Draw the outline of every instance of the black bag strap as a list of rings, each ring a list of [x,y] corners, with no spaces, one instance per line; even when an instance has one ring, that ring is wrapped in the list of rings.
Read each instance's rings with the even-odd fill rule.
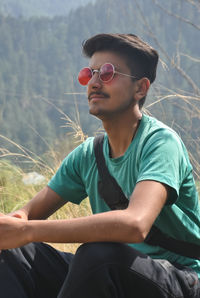
[[[153,225],[144,242],[150,245],[157,246],[159,246],[175,253],[183,256],[200,260],[200,245],[180,240],[178,240],[169,236],[165,234],[158,228],[154,225]]]
[[[124,209],[128,207],[129,201],[125,196],[121,188],[116,181],[110,174],[106,166],[104,157],[103,152],[103,145],[104,135],[101,135],[94,138],[94,149],[97,165],[100,178],[101,178],[98,183],[98,190],[100,195],[111,209],[113,210],[118,209]]]
[[[103,153],[103,149],[104,135],[101,135],[94,138],[94,150],[98,171],[100,178],[98,185],[98,190],[101,197],[106,203],[110,208],[112,210],[120,209],[124,209],[128,207],[129,200],[127,199],[122,190],[115,179],[110,174],[108,170],[106,165],[105,160]],[[166,235],[159,229],[154,225],[153,225],[144,242],[150,245],[159,246],[175,253],[188,257],[198,259],[200,260],[200,245],[195,244],[180,240],[178,240]]]

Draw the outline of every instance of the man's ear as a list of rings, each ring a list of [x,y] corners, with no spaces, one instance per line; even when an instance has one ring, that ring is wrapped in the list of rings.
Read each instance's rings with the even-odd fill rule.
[[[150,82],[148,78],[145,77],[141,78],[141,79],[137,81],[137,89],[135,95],[135,99],[138,101],[146,96],[149,88],[150,86]]]

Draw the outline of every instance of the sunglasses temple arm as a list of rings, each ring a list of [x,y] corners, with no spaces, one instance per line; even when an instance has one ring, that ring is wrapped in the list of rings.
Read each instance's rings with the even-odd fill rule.
[[[129,77],[133,78],[138,79],[137,77],[127,74],[122,73],[117,71],[115,71],[115,73],[123,75]]]

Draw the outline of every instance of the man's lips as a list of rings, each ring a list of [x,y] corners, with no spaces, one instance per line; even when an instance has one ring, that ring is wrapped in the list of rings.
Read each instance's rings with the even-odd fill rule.
[[[96,99],[106,98],[110,97],[106,94],[102,93],[91,93],[88,97],[88,99],[89,101],[93,99]]]

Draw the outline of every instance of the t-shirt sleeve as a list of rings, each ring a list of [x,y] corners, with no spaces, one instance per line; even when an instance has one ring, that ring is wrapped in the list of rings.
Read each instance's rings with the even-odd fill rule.
[[[139,167],[139,172],[137,182],[145,180],[153,180],[158,181],[171,187],[170,197],[167,204],[171,204],[174,203],[179,195],[180,186],[188,170],[191,169],[191,165],[187,163],[190,160],[186,157],[187,153],[183,144],[178,135],[169,130],[162,129],[155,132],[149,137],[144,146],[142,151],[141,156]]]
[[[85,198],[87,197],[87,194],[85,190],[85,187],[81,178],[80,171],[81,150],[81,146],[79,146],[68,155],[63,161],[61,165],[56,173],[51,179],[47,185],[64,199],[71,202],[78,204]]]

